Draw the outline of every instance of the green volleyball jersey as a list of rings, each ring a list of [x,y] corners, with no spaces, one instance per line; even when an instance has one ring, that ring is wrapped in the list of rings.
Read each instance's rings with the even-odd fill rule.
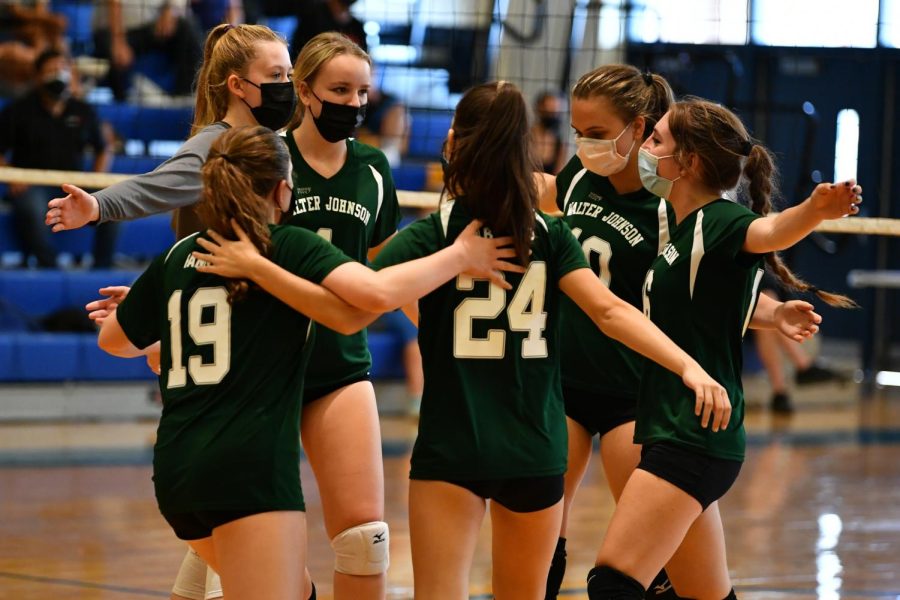
[[[341,169],[330,178],[325,178],[309,166],[300,153],[292,133],[288,131],[286,138],[293,164],[294,198],[285,222],[317,233],[356,261],[365,264],[368,250],[382,243],[396,231],[401,215],[390,168],[384,155],[380,150],[352,139],[347,140],[347,158]],[[353,335],[344,335],[318,325],[314,349],[308,369],[307,385],[310,389],[335,386],[368,373],[371,363],[365,330]]]
[[[154,485],[161,510],[174,513],[201,510],[303,510],[303,502],[299,482],[299,438],[300,406],[308,349],[307,339],[312,328],[309,319],[258,288],[233,306],[228,303],[224,278],[196,271],[197,262],[190,253],[200,249],[195,234],[177,243],[168,253],[157,258],[137,281],[116,314],[128,339],[140,349],[161,340],[161,375],[159,381],[164,403],[154,451]],[[316,235],[295,227],[274,226],[272,260],[291,272],[317,283],[349,258]]]
[[[678,376],[647,360],[641,380],[636,425],[635,442],[645,444],[660,441],[668,441],[688,446],[715,457],[742,461],[745,447],[744,402],[741,378],[742,368],[742,339],[753,313],[763,272],[763,257],[742,252],[748,228],[759,215],[742,206],[725,199],[718,199],[690,214],[672,230],[670,241],[648,271],[644,286],[644,313],[727,390],[733,413],[727,428],[717,432],[701,427],[700,420],[694,413],[695,395]]]
[[[482,279],[460,275],[420,300],[419,340],[425,377],[418,436],[413,449],[411,476],[416,479],[469,480],[558,475],[566,470],[567,438],[558,361],[558,280],[571,271],[587,266],[582,252],[564,221],[537,213],[531,261],[525,274],[505,274],[514,289],[507,291]],[[459,202],[446,202],[438,212],[403,229],[375,258],[374,268],[385,267],[428,255],[452,243],[472,219]],[[492,235],[486,228],[481,235]]]
[[[619,195],[608,179],[585,169],[578,157],[573,157],[557,177],[557,204],[580,244],[591,267],[603,283],[616,295],[640,310],[642,303],[641,292],[645,274],[651,263],[668,241],[670,211],[665,201],[645,190]],[[589,317],[569,297],[562,297],[560,322],[562,380],[564,385],[605,395],[636,399],[644,357],[601,332]]]

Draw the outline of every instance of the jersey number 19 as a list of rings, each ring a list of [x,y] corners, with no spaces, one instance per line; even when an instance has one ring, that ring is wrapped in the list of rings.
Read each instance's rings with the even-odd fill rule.
[[[211,385],[220,383],[230,368],[230,342],[231,306],[227,300],[227,290],[223,287],[197,289],[188,302],[188,333],[196,346],[212,345],[213,361],[205,364],[201,356],[195,355],[188,357],[187,367],[183,362],[181,310],[182,290],[177,290],[170,296],[167,307],[170,330],[172,365],[168,372],[167,389],[183,387],[186,383],[188,373],[196,385]],[[202,323],[202,314],[205,307],[212,307],[213,315],[211,322]]]

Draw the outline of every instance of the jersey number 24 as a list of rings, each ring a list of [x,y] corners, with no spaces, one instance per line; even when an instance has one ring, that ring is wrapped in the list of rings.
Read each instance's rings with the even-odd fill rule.
[[[467,297],[454,310],[454,358],[467,358],[500,359],[504,357],[506,344],[506,329],[489,329],[483,338],[474,337],[473,330],[474,321],[478,319],[489,320],[497,319],[505,308],[510,331],[521,331],[529,333],[521,342],[521,358],[546,358],[548,354],[547,342],[543,335],[547,320],[547,314],[544,310],[546,291],[547,267],[544,261],[532,261],[517,287],[511,301],[507,304],[507,291],[494,284],[488,285],[488,296],[484,298]],[[471,291],[477,279],[462,274],[457,277],[456,286],[459,291]]]

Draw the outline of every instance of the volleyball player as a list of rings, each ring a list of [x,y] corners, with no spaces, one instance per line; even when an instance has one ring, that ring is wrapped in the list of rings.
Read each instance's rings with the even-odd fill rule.
[[[668,241],[672,215],[665,201],[642,187],[637,164],[638,148],[674,100],[670,86],[660,75],[639,72],[634,66],[610,64],[599,67],[582,76],[572,89],[571,107],[577,150],[541,199],[547,210],[559,210],[571,227],[596,275],[612,292],[635,307],[642,305],[641,289],[646,270]],[[548,578],[546,599],[556,599],[565,572],[568,514],[592,453],[594,435],[599,436],[601,458],[610,490],[616,500],[640,459],[640,446],[633,443],[635,408],[644,358],[592,326],[591,318],[566,297],[560,301],[561,370],[568,429],[568,463],[562,528]],[[758,327],[780,326],[785,335],[802,339],[814,332],[819,319],[808,302],[766,304],[756,317]],[[648,591],[649,598],[674,597],[663,571]]]
[[[489,276],[501,284],[496,269],[524,270],[498,260],[514,252],[497,248],[509,243],[509,239],[486,240],[475,235],[474,223],[452,248],[378,274],[355,262],[315,234],[295,227],[271,226],[288,207],[291,197],[289,151],[275,133],[263,127],[233,128],[215,141],[203,170],[204,198],[198,209],[199,218],[225,232],[233,223],[243,228],[242,239],[286,269],[337,292],[365,310],[356,310],[327,290],[306,282],[309,302],[291,308],[267,294],[251,291],[246,281],[225,279],[201,272],[203,242],[196,234],[183,240],[153,262],[114,311],[103,319],[99,343],[104,350],[119,356],[138,356],[157,341],[161,347],[161,387],[164,405],[154,452],[154,485],[161,512],[173,530],[221,575],[224,589],[234,598],[300,598],[305,564],[305,517],[299,482],[300,401],[312,327],[310,317],[346,332],[358,330],[384,311],[412,301],[460,272],[470,270],[477,276]],[[353,558],[359,563],[386,563],[388,538],[351,542],[366,545],[367,552]],[[211,230],[213,240],[226,241]]]
[[[205,42],[203,59],[198,76],[193,125],[190,137],[173,156],[153,171],[110,186],[92,195],[73,185],[62,185],[67,196],[49,201],[46,222],[54,232],[82,227],[88,223],[127,220],[176,209],[174,224],[177,240],[200,230],[202,226],[191,208],[199,201],[201,188],[200,171],[213,140],[230,127],[259,124],[274,130],[282,129],[293,115],[297,99],[290,81],[291,65],[286,43],[281,36],[264,26],[222,24],[210,31]]]
[[[302,49],[294,64],[293,79],[300,102],[294,118],[287,128],[286,141],[292,157],[295,198],[286,222],[318,233],[356,261],[364,264],[396,230],[401,214],[390,167],[382,151],[351,138],[364,117],[371,77],[371,59],[360,47],[342,34],[330,32],[314,36]],[[365,330],[346,336],[322,326],[318,328],[310,361],[303,407],[302,442],[320,490],[325,528],[336,552],[333,578],[335,600],[361,600],[385,598],[387,564],[360,569],[352,555],[365,547],[353,547],[349,540],[387,534],[388,525],[384,521],[384,487],[380,429],[374,390],[369,378],[371,360]]]
[[[701,99],[675,103],[657,124],[639,151],[638,165],[642,186],[655,195],[669,199],[674,215],[669,239],[646,275],[642,289],[644,312],[703,365],[728,391],[732,409],[722,429],[704,427],[711,414],[698,408],[691,392],[656,365],[647,363],[642,374],[637,409],[635,441],[643,446],[639,465],[626,482],[596,561],[587,579],[590,599],[640,598],[664,564],[679,595],[700,600],[735,598],[726,564],[721,520],[715,503],[735,482],[744,456],[743,397],[741,386],[741,340],[756,302],[763,263],[767,262],[781,280],[796,290],[814,289],[794,276],[780,261],[774,252],[792,245],[809,233],[822,220],[858,213],[861,189],[852,182],[819,185],[804,203],[768,218],[774,166],[769,152],[751,139],[738,118],[725,108]],[[752,211],[723,197],[725,191],[735,188],[742,176],[748,180]],[[842,296],[816,292],[827,303],[846,307],[851,302]]]

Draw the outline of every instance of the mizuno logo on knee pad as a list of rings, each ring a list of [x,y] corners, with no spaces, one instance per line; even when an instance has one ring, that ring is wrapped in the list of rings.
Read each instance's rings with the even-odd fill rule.
[[[389,531],[387,523],[378,521],[366,523],[349,528],[336,536],[331,543],[335,553],[335,572],[352,575],[377,575],[386,571],[389,565]]]

